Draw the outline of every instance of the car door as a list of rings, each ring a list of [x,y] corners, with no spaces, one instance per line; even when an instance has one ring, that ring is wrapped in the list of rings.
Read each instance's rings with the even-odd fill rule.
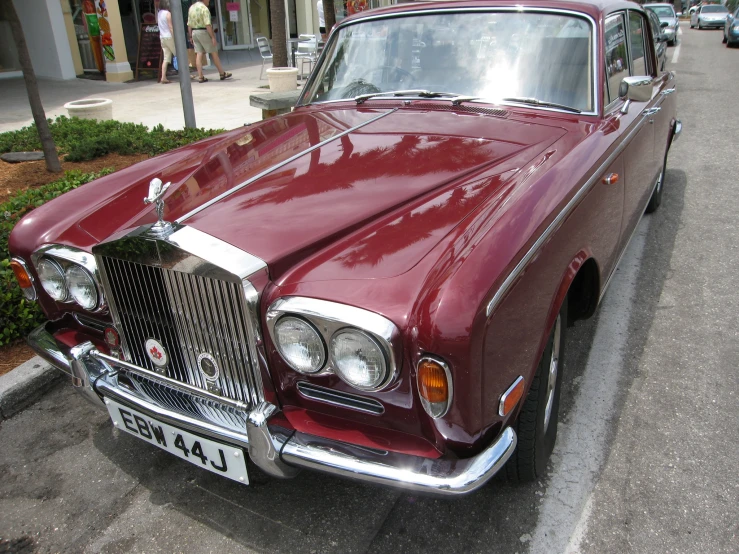
[[[621,248],[625,248],[643,212],[659,173],[654,144],[655,138],[654,114],[659,112],[660,107],[655,105],[659,96],[655,90],[648,102],[629,102],[628,107],[623,99],[618,100],[618,112],[623,132],[623,140],[627,143],[624,150],[625,182]],[[654,76],[656,72],[653,50],[651,43],[648,24],[642,12],[634,10],[629,10],[621,16],[626,20],[629,68],[631,76]]]

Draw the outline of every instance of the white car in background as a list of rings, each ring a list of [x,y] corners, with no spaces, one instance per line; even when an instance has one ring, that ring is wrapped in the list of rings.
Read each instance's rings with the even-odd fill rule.
[[[651,9],[658,17],[660,21],[663,33],[667,39],[668,45],[673,46],[677,43],[677,32],[679,25],[679,20],[672,5],[668,3],[649,3],[642,6]]]
[[[700,6],[702,7],[692,13],[690,27],[694,29],[697,25],[698,29],[711,28],[717,29],[719,28],[723,29],[726,19],[729,14],[728,10],[725,5],[711,4]]]

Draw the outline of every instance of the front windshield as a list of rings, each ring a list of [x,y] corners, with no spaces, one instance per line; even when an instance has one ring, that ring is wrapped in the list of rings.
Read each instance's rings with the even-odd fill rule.
[[[702,10],[702,13],[728,13],[728,9],[724,6],[721,6],[718,5],[714,6],[704,6]]]
[[[525,97],[572,107],[582,111],[593,111],[592,27],[585,18],[545,13],[500,12],[496,13],[464,12],[406,16],[365,21],[341,28],[331,41],[323,63],[305,97],[306,103],[354,98],[359,95],[404,90],[423,90],[478,97],[494,101],[506,98]]]
[[[649,8],[653,10],[659,17],[664,18],[670,18],[675,17],[674,9],[670,6],[649,6]]]

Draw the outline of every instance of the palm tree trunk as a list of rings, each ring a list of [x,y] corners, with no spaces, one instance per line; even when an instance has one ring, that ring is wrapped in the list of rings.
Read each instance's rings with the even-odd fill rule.
[[[287,52],[286,16],[284,0],[269,0],[271,21],[272,48],[273,58],[273,67],[288,67]]]
[[[323,0],[323,7],[326,33],[330,34],[331,30],[336,23],[336,18],[334,4],[334,0]]]
[[[0,0],[0,8],[4,12],[5,18],[9,23],[14,40],[17,48],[19,61],[22,69],[32,113],[41,142],[46,164],[46,169],[51,172],[61,172],[62,170],[56,150],[55,144],[51,135],[39,93],[38,85],[27,46],[23,30],[12,0]]]

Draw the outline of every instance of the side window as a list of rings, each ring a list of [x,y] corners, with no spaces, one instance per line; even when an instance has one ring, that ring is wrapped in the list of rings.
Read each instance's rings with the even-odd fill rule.
[[[633,68],[633,75],[640,76],[650,75],[647,64],[647,59],[646,52],[648,52],[645,40],[649,35],[646,29],[646,23],[643,18],[639,13],[633,11],[629,11],[629,28]]]
[[[618,92],[621,81],[630,74],[628,57],[626,43],[626,28],[623,15],[617,15],[607,18],[605,30],[605,46],[606,58],[605,62],[606,70],[606,91],[603,96],[608,98],[607,104],[614,101],[618,98]]]

